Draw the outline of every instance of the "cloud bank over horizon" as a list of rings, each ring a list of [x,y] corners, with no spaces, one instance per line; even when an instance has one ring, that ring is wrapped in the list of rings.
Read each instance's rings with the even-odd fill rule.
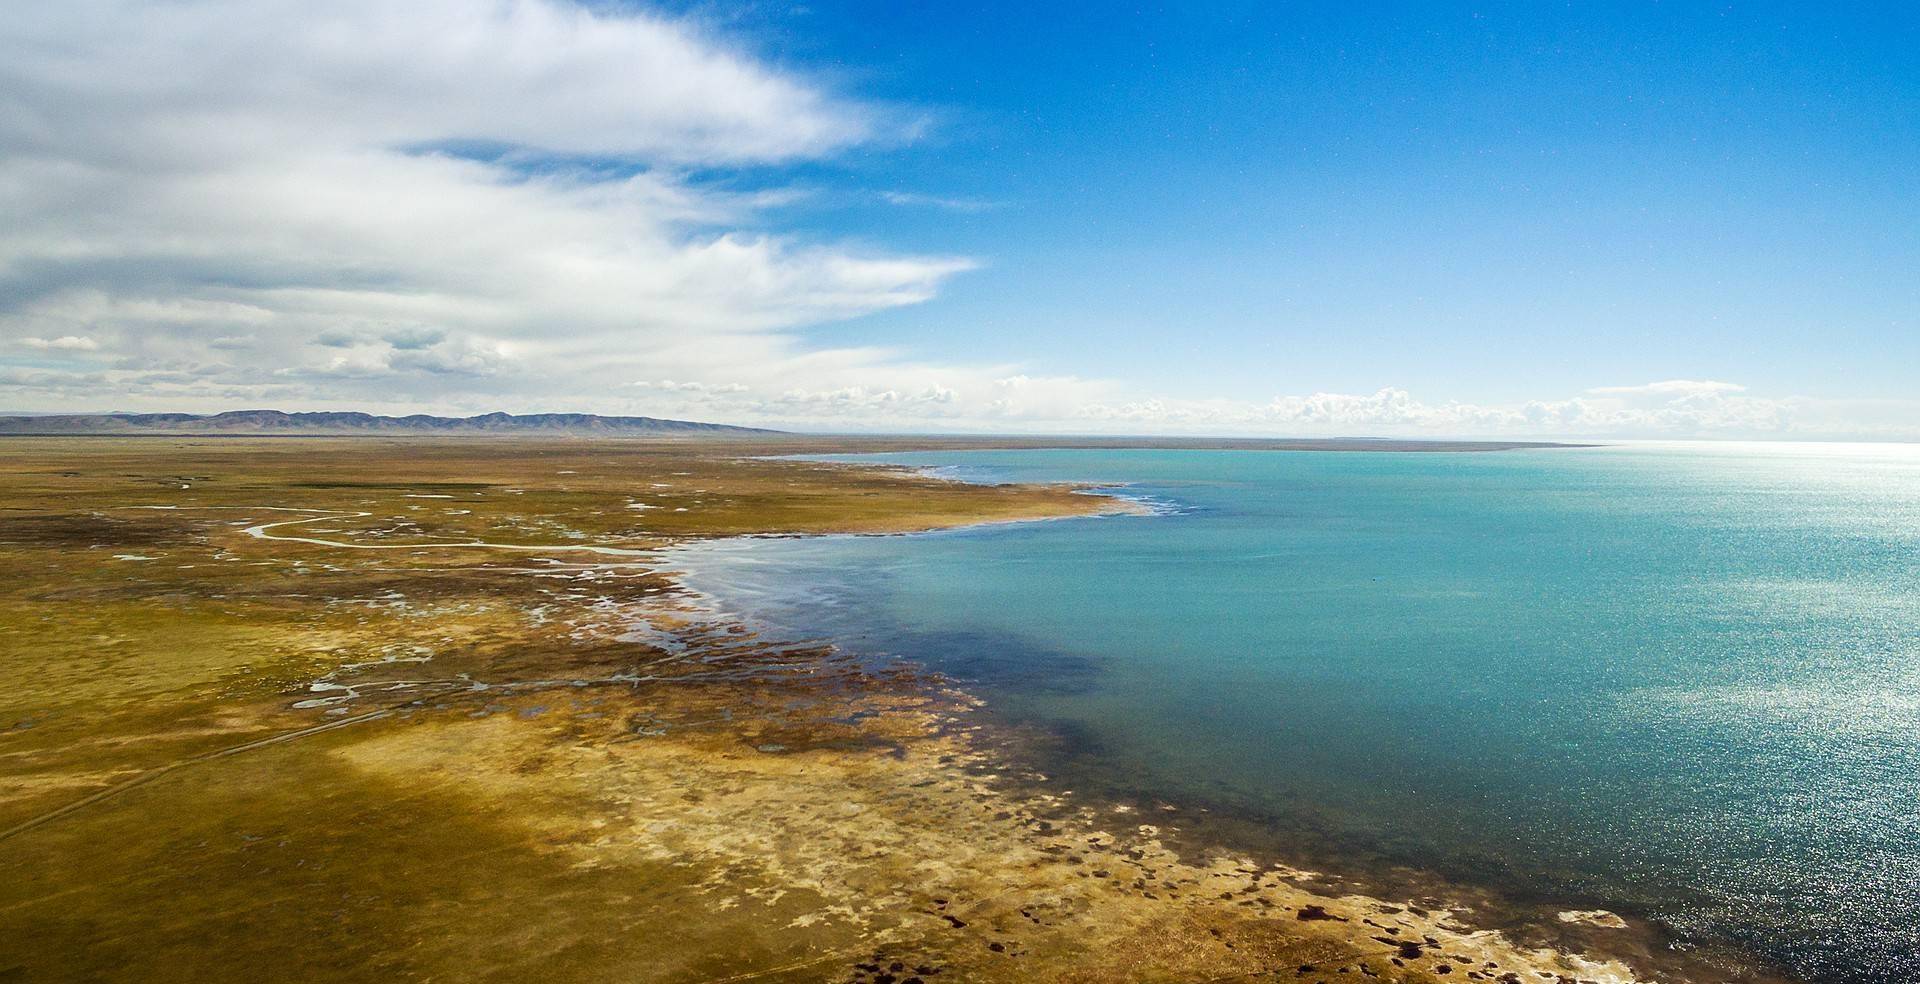
[[[936,298],[944,284],[992,258],[904,253],[777,230],[777,207],[804,189],[742,185],[713,177],[906,149],[931,126],[927,112],[848,96],[811,77],[762,61],[689,22],[556,0],[376,2],[78,0],[14,12],[0,30],[0,411],[217,410],[251,407],[453,413],[564,410],[679,417],[818,430],[954,430],[1296,434],[1920,438],[1916,405],[1751,394],[1735,383],[1679,380],[1611,385],[1519,403],[1427,402],[1392,386],[1366,394],[1185,398],[1155,395],[1152,382],[1046,373],[988,355],[969,365],[926,360],[910,348],[815,344],[810,329]],[[997,202],[886,191],[889,204],[970,212]]]

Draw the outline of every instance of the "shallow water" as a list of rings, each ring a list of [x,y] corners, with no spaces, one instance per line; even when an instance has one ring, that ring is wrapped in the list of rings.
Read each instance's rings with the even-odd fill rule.
[[[1162,515],[1034,523],[919,536],[726,541],[679,552],[693,585],[791,634],[828,637],[875,657],[910,656],[971,682],[1004,712],[1073,733],[1104,773],[1141,795],[1229,804],[1397,861],[1650,914],[1685,936],[1732,938],[1814,981],[1915,981],[1920,966],[1920,447],[1712,445],[1454,454],[1083,450],[906,454],[861,458],[945,469],[967,480],[1103,482],[1175,508]]]

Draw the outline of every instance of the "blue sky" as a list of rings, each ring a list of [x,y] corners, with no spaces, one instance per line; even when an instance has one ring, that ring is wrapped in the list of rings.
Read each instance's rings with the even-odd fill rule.
[[[20,235],[0,259],[0,395],[12,409],[368,406],[395,410],[588,409],[716,418],[829,430],[1005,430],[1920,438],[1920,13],[1904,5],[1622,4],[1033,4],[428,2],[403,15],[357,0],[321,16],[294,2],[189,0],[160,15],[129,0],[85,0],[83,17],[54,12],[8,29],[13,118],[125,115],[132,135],[58,137],[22,125],[0,135]],[[142,199],[183,203],[177,215],[145,203],[80,215],[46,203],[100,197],[53,181],[78,163],[154,189]],[[253,101],[231,94],[241,78],[282,98]],[[188,239],[212,224],[225,237],[184,250]],[[308,43],[333,31],[358,47]],[[108,80],[74,83],[76,63]],[[150,73],[113,80],[127,60]]]
[[[911,338],[922,352],[958,359],[985,345],[1058,371],[1154,378],[1183,395],[1399,386],[1501,400],[1650,379],[1728,378],[1771,389],[1904,397],[1920,379],[1920,27],[1910,6],[1699,4],[1397,4],[1129,4],[1060,14],[1028,4],[822,4],[738,16],[776,55],[805,65],[850,66],[861,91],[934,110],[936,135],[904,152],[869,155],[817,180],[1000,205],[971,213],[868,204],[813,210],[795,219],[826,233],[980,257],[985,267],[953,283],[938,302],[847,323],[829,336],[867,343]]]

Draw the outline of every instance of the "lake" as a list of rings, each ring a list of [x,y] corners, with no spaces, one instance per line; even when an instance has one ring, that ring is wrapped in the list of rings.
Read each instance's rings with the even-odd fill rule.
[[[1683,938],[1730,939],[1814,981],[1914,981],[1920,968],[1920,448],[1892,445],[1674,445],[1462,453],[1063,450],[917,453],[840,459],[915,465],[974,482],[1095,482],[1156,505],[1156,514],[1041,522],[909,536],[730,540],[679,551],[690,584],[781,633],[826,638],[876,659],[912,658],[964,681],[1001,713],[1072,737],[1072,769],[1117,791],[1245,811],[1306,844],[1547,897],[1588,900],[1656,918]]]

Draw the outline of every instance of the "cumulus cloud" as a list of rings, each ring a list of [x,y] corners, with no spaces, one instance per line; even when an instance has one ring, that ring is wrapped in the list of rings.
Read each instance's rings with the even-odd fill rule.
[[[51,339],[30,336],[19,339],[19,344],[25,348],[43,351],[93,351],[99,348],[98,342],[89,337],[74,335],[67,335]]]
[[[317,4],[286,0],[189,0],[159,4],[129,0],[76,0],[12,10],[5,31],[12,139],[67,158],[115,148],[146,163],[207,164],[234,152],[257,154],[262,146],[390,147],[460,141],[588,154],[628,154],[693,163],[807,157],[874,138],[887,123],[877,108],[845,102],[728,50],[685,26],[638,13],[620,13],[552,0],[422,0],[401,4],[356,0]]]
[[[1746,387],[1734,383],[1706,380],[1690,380],[1676,379],[1629,386],[1608,386],[1589,388],[1586,393],[1593,396],[1623,398],[1678,399],[1701,397],[1715,397],[1744,391]]]
[[[97,374],[10,376],[8,405],[213,407],[228,399],[418,408],[594,400],[642,367],[698,376],[724,364],[753,364],[763,376],[790,372],[809,355],[794,334],[808,325],[922,301],[971,263],[963,258],[891,255],[745,230],[779,191],[719,191],[685,175],[829,156],[853,146],[907,142],[919,124],[909,113],[838,96],[810,80],[771,68],[688,25],[635,11],[549,0],[300,3],[287,0],[80,0],[21,9],[0,24],[0,336],[40,353],[95,354]],[[892,368],[888,352],[833,357],[846,385],[866,385]]]

